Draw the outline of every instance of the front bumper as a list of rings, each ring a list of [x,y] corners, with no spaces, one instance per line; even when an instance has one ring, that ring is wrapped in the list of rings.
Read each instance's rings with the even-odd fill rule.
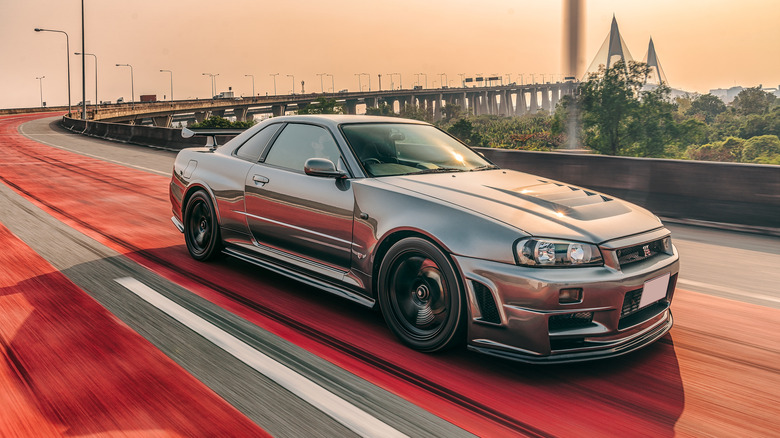
[[[556,269],[530,268],[458,256],[453,257],[465,280],[470,312],[468,332],[468,348],[482,353],[529,363],[575,362],[617,356],[631,352],[658,340],[672,328],[673,320],[670,308],[679,269],[679,255],[672,245],[672,254],[664,254],[618,269],[609,266]],[[637,308],[646,283],[668,275],[666,294]],[[581,301],[570,304],[560,304],[559,297],[561,289],[582,289]]]

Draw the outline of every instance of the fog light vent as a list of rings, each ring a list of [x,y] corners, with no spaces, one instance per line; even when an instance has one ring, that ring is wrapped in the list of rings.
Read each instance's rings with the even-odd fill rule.
[[[579,313],[563,314],[554,315],[549,318],[549,327],[550,331],[557,330],[569,329],[586,327],[591,325],[593,318],[593,312],[577,312]]]
[[[561,289],[559,292],[559,304],[567,304],[580,303],[582,300],[582,288],[568,288],[566,289]]]
[[[500,315],[493,295],[488,287],[473,280],[472,283],[481,315],[481,320],[487,322],[498,324],[501,323]]]

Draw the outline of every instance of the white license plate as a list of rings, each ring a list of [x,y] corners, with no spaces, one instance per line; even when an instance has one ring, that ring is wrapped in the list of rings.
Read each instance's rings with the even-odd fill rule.
[[[667,274],[645,282],[639,306],[641,308],[658,301],[666,297],[670,276],[669,272]]]

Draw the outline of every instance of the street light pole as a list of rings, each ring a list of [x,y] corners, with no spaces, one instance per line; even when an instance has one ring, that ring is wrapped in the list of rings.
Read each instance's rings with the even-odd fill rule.
[[[255,95],[254,76],[255,75],[250,74],[246,74],[245,77],[251,77],[252,81],[252,96],[254,99]]]
[[[295,82],[294,75],[286,75],[287,77],[291,77],[292,79],[292,95],[296,94],[295,93]]]
[[[334,93],[335,93],[335,86],[334,75],[332,74],[328,74],[328,76],[330,76],[332,81],[332,85],[331,92]]]
[[[328,73],[318,73],[317,76],[320,76],[321,84],[321,91],[324,95],[323,80],[323,76],[327,74]]]
[[[465,74],[463,73],[458,73],[459,76],[461,76],[462,83],[462,87],[465,87]]]
[[[134,84],[133,73],[133,69],[132,65],[128,64],[116,64],[116,66],[125,66],[130,67],[131,75],[131,102],[134,106]]]
[[[44,104],[43,106],[42,88],[42,79],[46,78],[44,77],[46,76],[42,76],[40,77],[36,77],[37,80],[39,80],[40,90],[40,94],[41,108],[43,108]]]
[[[446,74],[447,73],[441,73],[439,74],[440,78],[440,81],[442,85],[448,84],[448,78]],[[442,77],[443,75],[443,79]]]
[[[391,77],[391,81],[392,79],[392,75],[398,75],[399,79],[399,90],[403,89],[402,88],[402,78],[400,73],[390,73]]]
[[[84,55],[93,56],[95,60],[95,92],[96,100],[95,105],[97,108],[98,102],[99,104],[98,95],[98,73],[97,58],[96,54],[84,53]],[[82,55],[82,53],[80,52],[76,52],[73,54],[78,55]]]
[[[425,76],[425,86],[426,90],[428,88],[427,85],[427,74],[423,73],[419,73],[420,75]]]
[[[173,77],[172,72],[171,70],[161,69],[160,72],[166,72],[170,73],[170,100],[172,103],[174,99],[173,90]]]
[[[275,97],[277,95],[276,82],[276,76],[280,74],[278,73],[270,74],[273,78],[274,86],[274,93]]]
[[[82,58],[82,120],[86,120],[87,116],[86,109],[86,83],[85,62],[85,58],[83,55]],[[85,53],[85,30],[84,7],[84,0],[81,0],[81,20],[82,42],[82,53]]]
[[[360,73],[354,75],[358,77],[359,85],[359,92],[362,92],[361,75]]]
[[[52,32],[63,33],[66,37],[66,49],[67,71],[67,77],[68,99],[68,117],[71,113],[71,87],[70,68],[69,57],[70,53],[69,48],[69,36],[65,31],[37,28],[33,30],[36,32]]]

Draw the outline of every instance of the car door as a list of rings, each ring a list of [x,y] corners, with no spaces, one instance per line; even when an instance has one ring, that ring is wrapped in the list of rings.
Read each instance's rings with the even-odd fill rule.
[[[288,123],[278,135],[261,161],[250,169],[245,182],[245,203],[248,226],[257,244],[283,252],[282,256],[287,256],[287,261],[323,264],[343,272],[350,269],[354,198],[349,180],[318,177],[306,175],[303,169],[305,161],[310,158],[326,158],[343,167],[340,151],[331,133],[327,128],[310,124]]]

